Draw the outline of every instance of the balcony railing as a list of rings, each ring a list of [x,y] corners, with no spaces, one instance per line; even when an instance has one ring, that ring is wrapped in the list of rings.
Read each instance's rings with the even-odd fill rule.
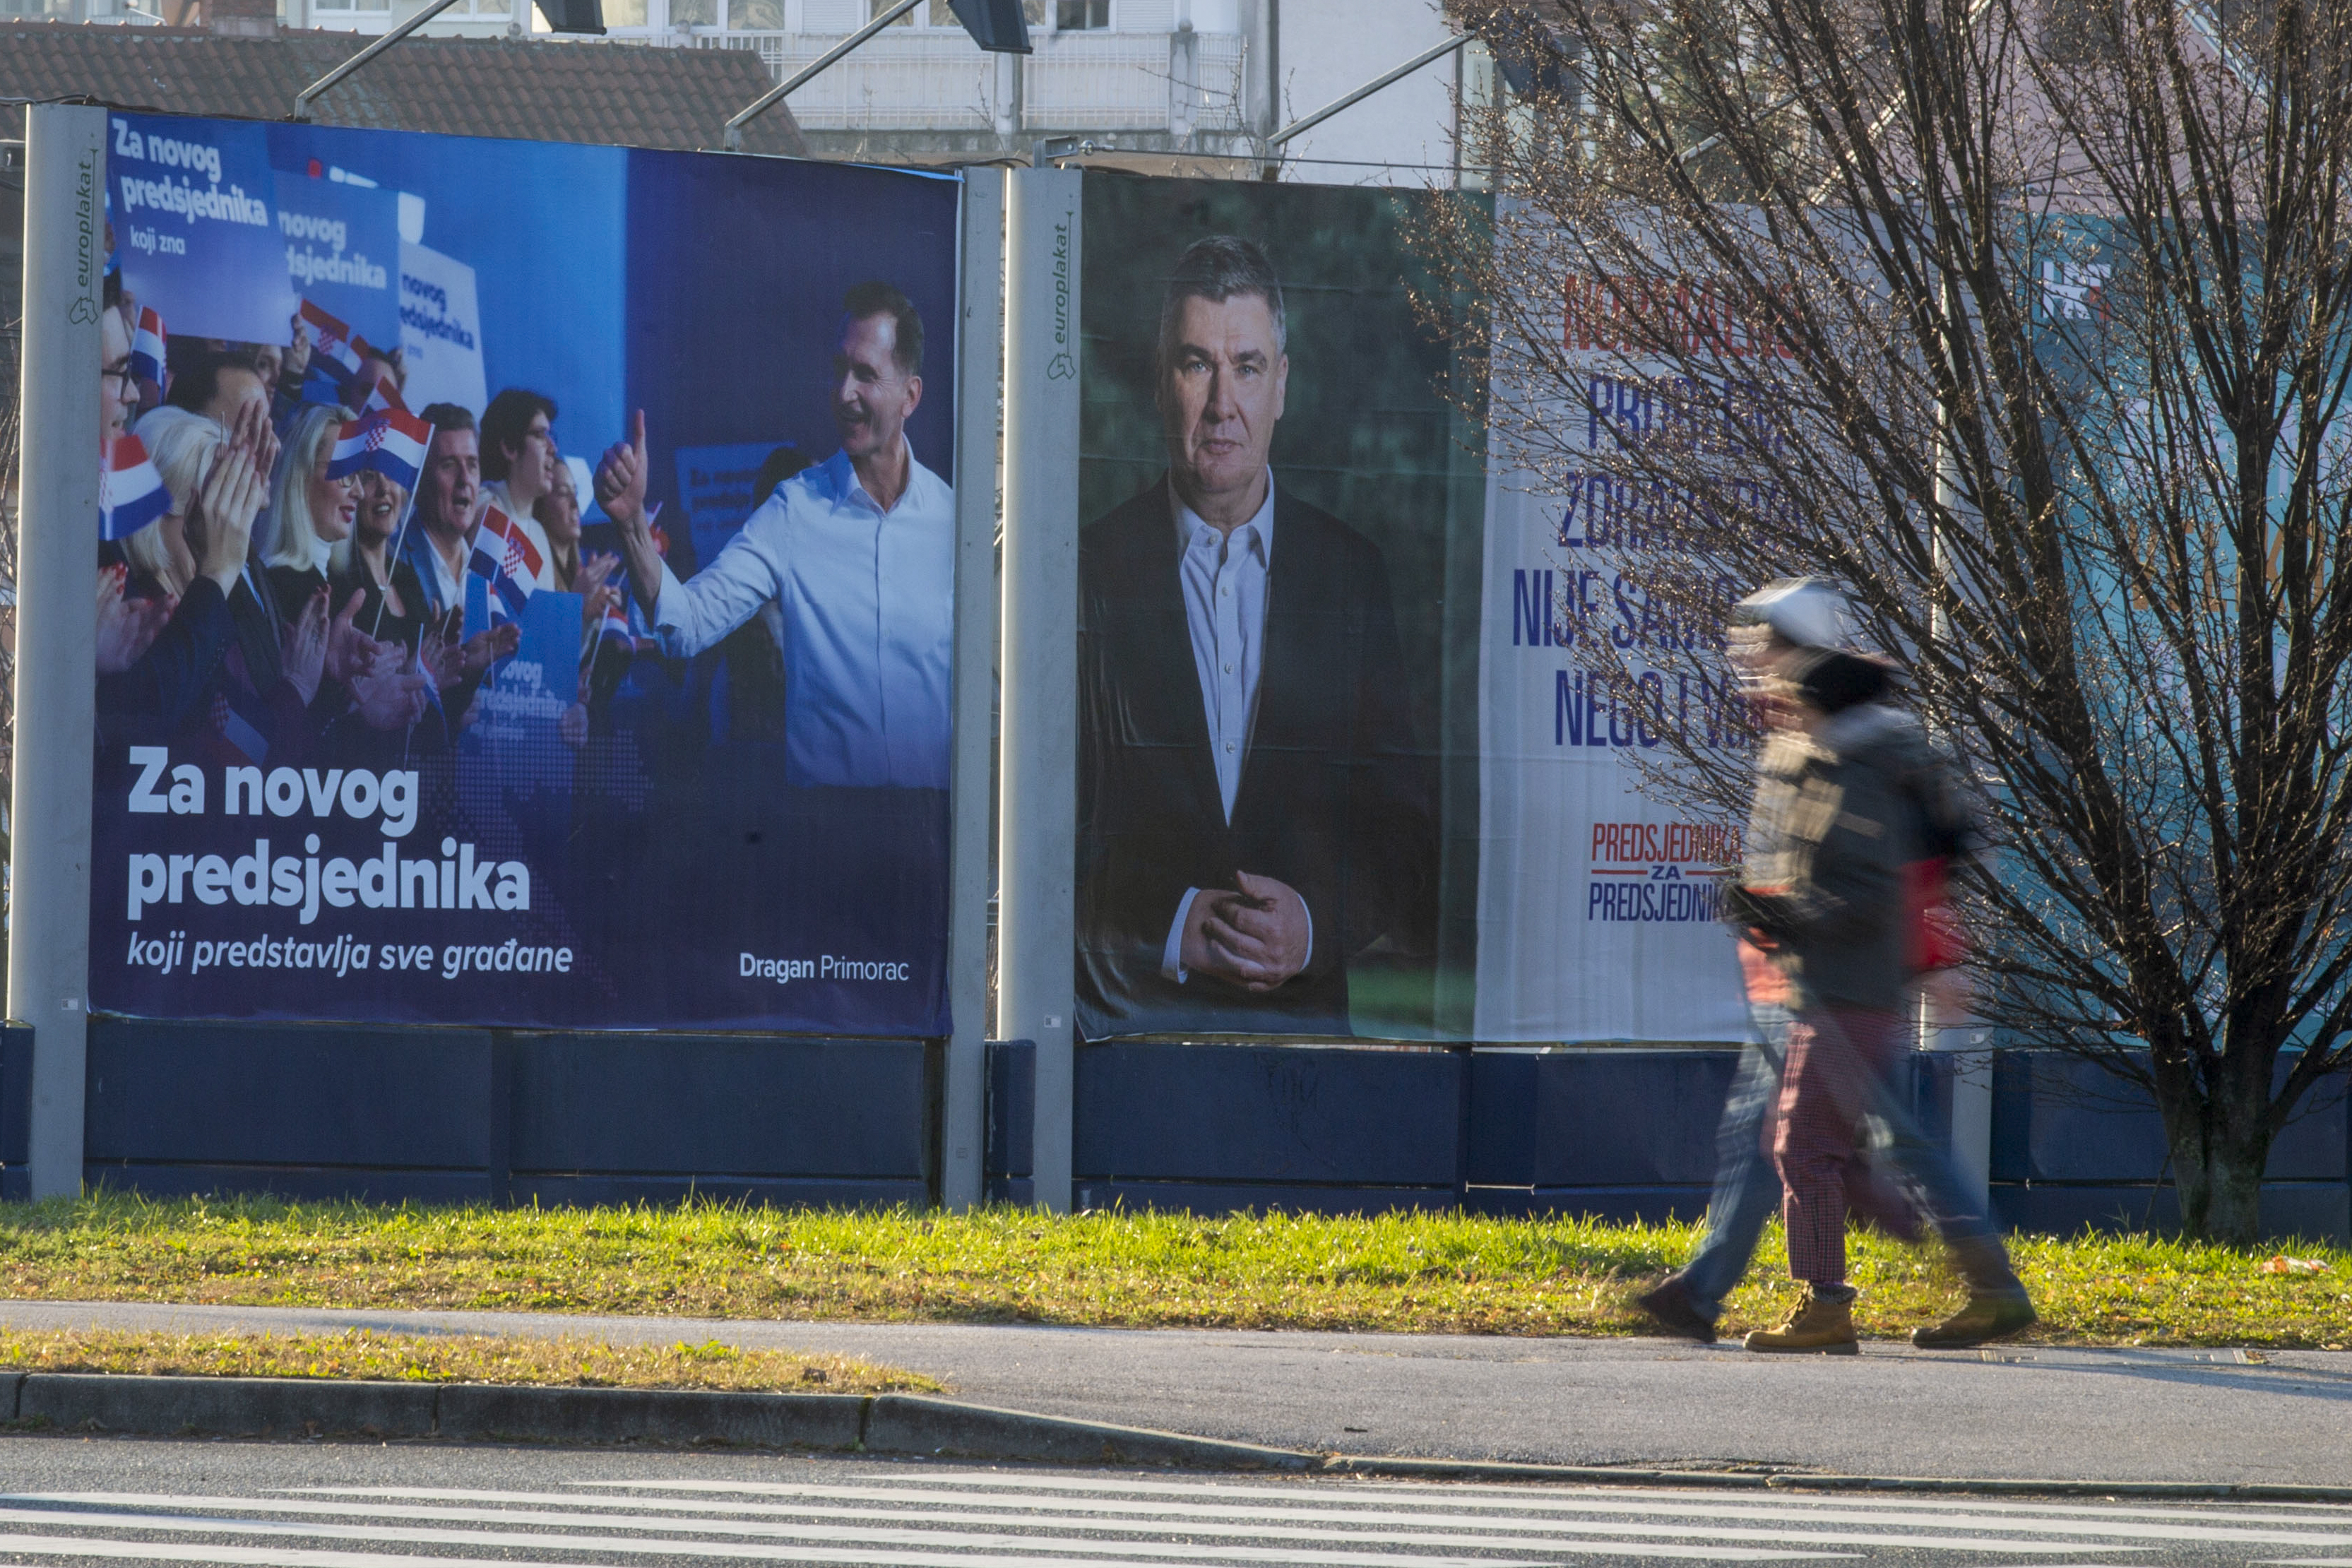
[[[1055,34],[1037,37],[1035,53],[1019,58],[1022,109],[1018,129],[1029,131],[1227,132],[1242,130],[1244,41],[1239,36],[1182,32],[1164,34]],[[789,102],[797,123],[810,131],[992,131],[1002,124],[997,58],[979,53],[962,34],[944,30],[879,37],[795,92]],[[806,65],[839,41],[837,37],[785,32],[696,30],[696,47],[754,49],[777,80]]]

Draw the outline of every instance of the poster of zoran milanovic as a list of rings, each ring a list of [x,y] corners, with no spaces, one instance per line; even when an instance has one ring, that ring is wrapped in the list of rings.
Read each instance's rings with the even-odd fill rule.
[[[808,163],[116,113],[110,118],[102,363],[91,367],[103,414],[90,994],[94,1009],[137,1016],[938,1036],[949,1030],[944,986],[953,564],[952,366],[958,183],[952,179]]]
[[[1740,1040],[1748,1027],[1718,889],[1740,857],[1738,824],[1702,820],[1644,792],[1643,766],[1679,722],[1742,750],[1754,742],[1737,693],[1643,672],[1621,688],[1585,673],[1576,656],[1597,640],[1639,651],[1661,635],[1638,576],[1616,559],[1643,502],[1595,483],[1559,496],[1496,462],[1444,389],[1482,374],[1420,308],[1447,289],[1409,237],[1418,198],[1389,189],[1137,178],[1090,171],[1085,177],[1082,288],[1076,1020],[1084,1037],[1253,1036],[1495,1042]],[[1586,406],[1545,412],[1597,443],[1619,428],[1599,411],[1614,385],[1595,370]]]

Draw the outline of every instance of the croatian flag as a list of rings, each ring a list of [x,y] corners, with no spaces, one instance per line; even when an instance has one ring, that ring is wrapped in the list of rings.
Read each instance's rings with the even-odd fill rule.
[[[407,412],[406,407],[394,381],[387,375],[380,374],[362,397],[360,394],[360,382],[355,378],[346,384],[345,405],[352,407],[362,416],[388,411]]]
[[[490,607],[493,625],[502,618],[518,618],[535,588],[542,560],[527,533],[494,504],[488,509],[478,531],[468,564],[473,574],[485,579],[494,595]]]
[[[624,654],[635,654],[639,638],[633,618],[633,592],[625,564],[617,568],[612,579],[619,590],[600,620],[595,650],[600,657],[607,647]],[[650,506],[646,518],[649,527],[656,521],[661,512],[663,503],[656,501]]]
[[[128,433],[117,437],[100,475],[100,532],[102,541],[121,541],[169,512],[172,498],[138,437]]]
[[[359,341],[347,324],[306,300],[300,304],[299,318],[311,329],[313,346],[301,393],[306,402],[334,404],[342,402],[345,384],[362,367],[362,358],[357,346]]]
[[[412,492],[415,489],[431,437],[431,427],[418,417],[397,408],[383,410],[344,424],[334,447],[328,472],[329,479],[342,478],[364,470],[375,470]]]
[[[626,589],[607,602],[598,627],[598,648],[610,645],[624,651],[634,651],[634,638],[629,619]]]
[[[164,367],[167,362],[165,329],[160,314],[152,307],[142,307],[132,336],[130,373],[134,381],[156,388],[159,397],[163,389]]]

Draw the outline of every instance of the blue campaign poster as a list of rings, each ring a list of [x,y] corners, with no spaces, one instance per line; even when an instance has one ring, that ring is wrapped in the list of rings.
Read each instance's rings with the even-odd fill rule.
[[[952,640],[956,180],[841,165],[117,113],[108,188],[129,328],[152,306],[173,339],[166,405],[130,410],[121,493],[161,485],[172,505],[100,552],[122,589],[100,657],[91,927],[93,1008],[131,1016],[627,1029],[715,1028],[907,1037],[945,1034],[950,656]],[[203,481],[261,400],[275,444],[246,571],[203,578]],[[303,371],[295,318],[401,352],[383,425],[345,426]],[[752,482],[779,449],[793,471],[748,549],[715,559],[752,510]],[[580,485],[617,446],[642,489],[603,508]],[[845,354],[867,369],[849,394],[835,365]]]
[[[123,286],[141,306],[154,309],[171,333],[266,342],[278,341],[296,301],[287,279],[266,126],[257,124],[117,113],[112,116],[107,203]]]
[[[289,289],[342,321],[372,343],[390,347],[401,343],[400,246],[397,214],[398,194],[309,159],[301,169],[276,171],[273,184],[278,227],[284,239]]]
[[[693,548],[698,561],[709,561],[741,526],[751,511],[768,498],[757,484],[761,475],[786,465],[795,469],[804,463],[792,460],[802,457],[792,446],[772,442],[752,442],[679,449],[675,458],[680,500],[690,521]]]

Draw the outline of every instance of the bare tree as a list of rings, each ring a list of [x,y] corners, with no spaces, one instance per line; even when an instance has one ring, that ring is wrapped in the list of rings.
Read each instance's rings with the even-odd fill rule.
[[[1431,203],[1423,238],[1482,306],[1491,439],[1541,491],[1578,499],[1615,593],[1606,627],[1574,603],[1553,606],[1559,642],[1662,735],[1658,786],[1735,813],[1747,763],[1717,635],[1729,596],[1776,576],[1818,573],[1846,586],[1872,639],[1911,667],[1916,707],[1980,779],[1996,851],[1969,884],[1983,1017],[2011,1040],[2080,1053],[2150,1091],[2162,1113],[2188,1229],[2251,1240],[2271,1141],[2317,1084],[2352,1063],[2352,494],[2347,156],[2352,150],[2352,9],[2330,0],[2260,0],[2215,12],[2170,0],[1453,0],[1457,18],[1493,37],[1524,89],[1481,132],[1498,203],[1491,228]]]

